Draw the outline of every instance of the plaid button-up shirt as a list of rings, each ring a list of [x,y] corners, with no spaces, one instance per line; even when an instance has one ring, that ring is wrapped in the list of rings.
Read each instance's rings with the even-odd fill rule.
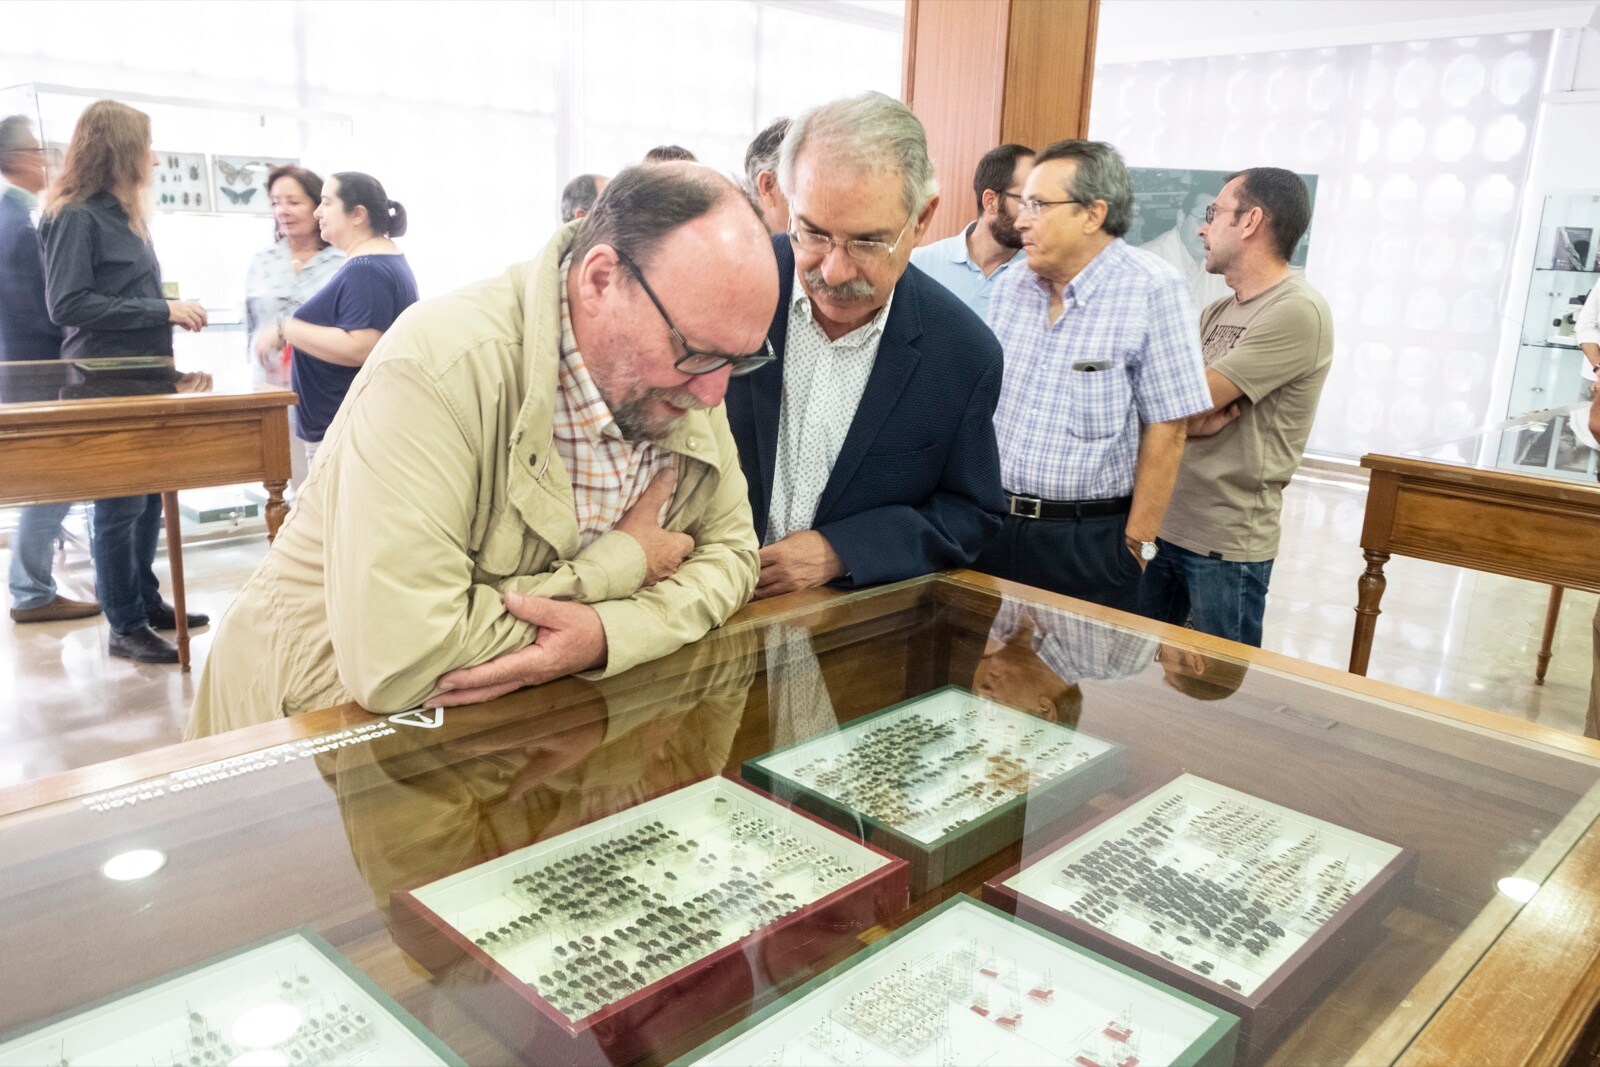
[[[552,423],[555,448],[570,477],[582,548],[586,547],[604,533],[610,531],[639,498],[656,473],[673,465],[674,454],[649,442],[631,442],[625,439],[587,370],[572,331],[566,281],[568,262],[561,266],[561,339],[558,378],[559,390]]]
[[[1002,276],[991,293],[988,322],[1004,348],[1004,380],[995,418],[1003,486],[1009,493],[1067,501],[1108,499],[1131,495],[1141,424],[1173,421],[1210,409],[1211,402],[1199,346],[1198,316],[1181,274],[1152,254],[1131,247],[1118,238],[1098,254],[1063,290],[1063,315],[1053,324],[1049,322],[1050,284],[1022,265]],[[1109,360],[1106,370],[1073,369],[1087,360]]]

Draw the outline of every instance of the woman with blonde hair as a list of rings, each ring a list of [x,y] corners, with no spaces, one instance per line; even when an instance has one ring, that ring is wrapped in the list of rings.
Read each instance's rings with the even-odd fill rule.
[[[206,313],[199,304],[163,298],[160,266],[149,236],[150,186],[156,164],[148,115],[114,100],[91,103],[78,120],[58,176],[48,192],[40,228],[50,318],[65,331],[61,354],[64,359],[130,356],[172,356],[172,325],[199,332],[206,324]],[[176,628],[174,609],[162,600],[153,564],[162,517],[159,493],[95,501],[91,536],[97,591],[110,627],[110,655],[151,663],[177,663],[177,648],[154,631]],[[190,626],[205,625],[206,616],[190,614]]]

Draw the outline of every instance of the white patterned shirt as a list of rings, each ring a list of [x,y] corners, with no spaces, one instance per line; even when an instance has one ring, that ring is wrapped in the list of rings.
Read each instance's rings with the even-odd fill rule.
[[[873,368],[893,294],[871,321],[836,340],[830,340],[814,317],[810,300],[797,277],[793,287],[783,358],[783,384],[777,452],[765,544],[771,544],[793,533],[813,528],[816,509],[849,430]]]

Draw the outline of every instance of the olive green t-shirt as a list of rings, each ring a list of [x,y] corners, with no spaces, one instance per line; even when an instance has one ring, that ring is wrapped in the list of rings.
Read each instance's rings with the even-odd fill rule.
[[[1333,339],[1330,311],[1325,299],[1296,272],[1246,302],[1231,297],[1212,303],[1201,313],[1200,330],[1204,363],[1242,390],[1242,416],[1213,436],[1190,438],[1160,534],[1163,539],[1194,552],[1237,562],[1259,562],[1274,559],[1279,546],[1282,491],[1300,464],[1332,357]]]

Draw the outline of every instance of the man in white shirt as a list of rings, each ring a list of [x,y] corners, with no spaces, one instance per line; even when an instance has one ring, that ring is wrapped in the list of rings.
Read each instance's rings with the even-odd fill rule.
[[[992,284],[1010,267],[1026,259],[1017,225],[1017,203],[1036,154],[1025,146],[1011,142],[990,150],[982,157],[975,171],[973,186],[980,215],[959,234],[914,250],[910,261],[954,293],[981,318],[986,318]]]
[[[831,583],[858,586],[897,580],[970,563],[998,527],[1003,506],[993,422],[1002,373],[1000,346],[984,324],[949,291],[907,265],[938,204],[937,187],[922,125],[905,105],[876,92],[813,108],[793,122],[780,151],[779,177],[790,206],[790,233],[774,239],[780,275],[780,301],[768,337],[777,361],[731,382],[726,402],[762,547],[758,598]]]

